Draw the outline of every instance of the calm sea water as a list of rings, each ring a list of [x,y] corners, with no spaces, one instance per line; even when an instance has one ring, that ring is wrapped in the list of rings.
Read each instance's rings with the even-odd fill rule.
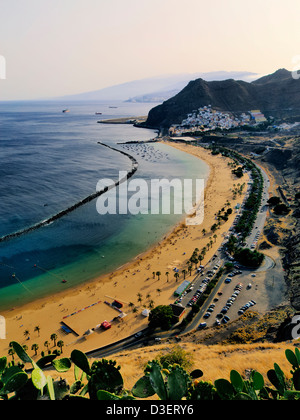
[[[153,104],[133,104],[125,103],[113,104],[116,108],[111,108],[112,104],[90,102],[76,102],[69,104],[51,101],[47,102],[22,102],[0,103],[0,237],[31,226],[56,214],[95,192],[98,181],[103,178],[118,179],[120,170],[126,171],[131,169],[131,162],[126,156],[99,145],[99,141],[132,154],[139,161],[139,168],[134,177],[149,180],[156,178],[207,178],[209,168],[198,159],[161,144],[151,144],[123,146],[117,143],[132,141],[145,141],[157,136],[153,130],[139,129],[129,125],[115,125],[97,124],[97,120],[131,116],[146,115]],[[82,283],[115,269],[141,253],[163,237],[182,216],[176,215],[98,215],[95,200],[48,226],[22,236],[0,244],[0,310],[7,309]],[[66,106],[71,112],[61,113]],[[102,111],[102,115],[94,114]]]

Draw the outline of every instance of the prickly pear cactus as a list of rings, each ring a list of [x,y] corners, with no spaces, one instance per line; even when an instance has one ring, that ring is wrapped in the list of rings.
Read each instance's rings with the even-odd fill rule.
[[[187,394],[191,381],[190,377],[186,371],[180,366],[175,364],[162,367],[157,361],[149,362],[145,370],[145,376],[136,383],[132,391],[133,395],[140,398],[148,398],[156,393],[161,400],[180,400]]]
[[[147,398],[152,396],[156,394],[151,384],[149,376],[143,376],[143,377],[139,379],[132,389],[132,393],[135,397],[140,398]]]
[[[216,396],[217,392],[215,387],[214,386],[211,382],[207,382],[196,380],[195,380],[190,388],[188,393],[187,400],[202,401],[207,400],[214,400]]]
[[[91,367],[91,374],[90,379],[88,385],[89,394],[91,399],[97,400],[97,391],[107,391],[110,393],[118,394],[122,391],[123,387],[123,379],[120,373],[120,367],[116,367],[116,362],[110,361],[104,359],[100,361],[95,361]]]
[[[170,374],[168,375],[167,382],[166,386],[169,400],[181,400],[187,393],[189,387],[191,383],[190,377],[184,369],[178,365],[173,365],[170,370]]]

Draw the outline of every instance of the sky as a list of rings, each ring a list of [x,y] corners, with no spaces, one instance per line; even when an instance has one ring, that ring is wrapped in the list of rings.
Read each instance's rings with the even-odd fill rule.
[[[262,74],[269,74],[280,68],[294,70],[296,61],[300,67],[300,0],[102,0],[0,0],[0,100],[38,99],[92,91],[134,80],[169,74],[220,71],[246,71]]]

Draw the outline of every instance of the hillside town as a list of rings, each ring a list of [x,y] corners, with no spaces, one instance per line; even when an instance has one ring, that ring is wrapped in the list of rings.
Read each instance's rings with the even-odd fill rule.
[[[186,118],[178,125],[172,125],[169,130],[169,135],[174,136],[179,136],[185,133],[190,133],[211,131],[216,129],[227,130],[251,124],[258,124],[267,121],[265,117],[260,110],[254,110],[247,113],[242,113],[238,115],[234,115],[229,112],[224,112],[213,109],[211,105],[208,105],[200,108],[192,113],[188,114]]]

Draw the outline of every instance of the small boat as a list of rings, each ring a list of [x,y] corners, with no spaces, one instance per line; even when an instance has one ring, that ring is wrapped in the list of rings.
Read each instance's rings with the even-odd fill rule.
[[[95,115],[102,115],[102,113],[100,112],[96,112]]]
[[[109,106],[109,108],[113,109],[117,109],[119,107],[115,106]]]
[[[61,112],[66,113],[70,112],[69,109],[65,109]]]

